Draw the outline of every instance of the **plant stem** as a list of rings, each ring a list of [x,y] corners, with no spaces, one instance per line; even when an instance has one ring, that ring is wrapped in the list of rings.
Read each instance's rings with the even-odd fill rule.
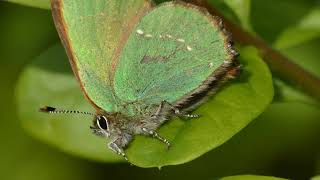
[[[252,45],[258,48],[260,53],[264,60],[268,65],[272,72],[277,76],[284,80],[285,80],[299,88],[301,88],[305,92],[320,101],[320,79],[315,76],[307,71],[296,64],[291,60],[285,56],[280,53],[279,51],[274,49],[265,42],[262,39],[251,34],[246,31],[238,25],[232,22],[226,18],[216,9],[205,0],[189,0],[189,2],[201,7],[205,7],[212,15],[218,16],[222,18],[226,27],[232,34],[234,40],[242,45]]]

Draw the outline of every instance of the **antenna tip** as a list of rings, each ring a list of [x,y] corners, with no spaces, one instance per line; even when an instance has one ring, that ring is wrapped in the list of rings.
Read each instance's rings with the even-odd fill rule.
[[[48,106],[46,106],[41,108],[40,107],[39,111],[42,112],[48,113],[53,112],[57,109],[56,108]]]

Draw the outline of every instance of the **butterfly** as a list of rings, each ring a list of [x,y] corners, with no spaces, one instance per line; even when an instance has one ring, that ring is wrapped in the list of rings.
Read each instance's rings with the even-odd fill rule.
[[[193,5],[178,1],[169,2],[156,6],[151,1],[141,0],[99,0],[95,1],[79,0],[70,1],[64,0],[51,0],[54,21],[58,32],[69,58],[74,73],[86,98],[96,109],[95,113],[65,110],[48,106],[41,108],[41,112],[54,113],[81,113],[95,116],[91,128],[95,134],[109,138],[108,147],[116,153],[128,160],[124,150],[137,134],[154,137],[170,147],[170,142],[156,131],[166,122],[176,116],[184,118],[197,118],[198,115],[188,114],[217,91],[221,85],[229,79],[236,77],[240,71],[240,65],[236,58],[239,55],[233,47],[230,33],[225,30],[223,23],[218,17],[211,16],[207,11]]]

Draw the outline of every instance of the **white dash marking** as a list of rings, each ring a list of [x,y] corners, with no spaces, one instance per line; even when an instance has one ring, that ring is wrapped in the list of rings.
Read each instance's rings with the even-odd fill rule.
[[[225,60],[224,63],[225,64],[231,64],[233,62]]]
[[[192,51],[192,48],[189,46],[187,46],[187,50],[190,51]]]
[[[142,35],[145,33],[140,29],[139,28],[136,32],[138,33],[136,34]]]
[[[168,34],[164,35],[168,38],[172,38],[172,35]]]
[[[145,37],[148,38],[152,38],[152,35],[150,34],[146,34]]]
[[[185,41],[186,40],[180,38],[176,40],[179,42],[184,43]]]
[[[159,35],[159,38],[163,38],[163,36],[161,35]]]

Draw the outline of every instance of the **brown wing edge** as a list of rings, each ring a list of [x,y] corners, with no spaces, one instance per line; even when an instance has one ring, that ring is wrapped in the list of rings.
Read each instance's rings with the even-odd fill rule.
[[[97,111],[101,111],[101,109],[98,105],[94,103],[87,93],[84,87],[84,84],[82,83],[78,73],[78,69],[76,61],[76,57],[75,57],[73,52],[73,48],[68,35],[68,28],[63,15],[63,7],[62,0],[51,0],[51,6],[52,14],[54,22],[56,28],[61,41],[65,49],[74,74],[76,77],[84,94],[86,99],[92,104]],[[145,3],[145,7],[149,7],[150,8],[154,6],[154,3],[150,0],[145,0],[144,3]],[[131,34],[127,33],[125,35],[121,35],[121,42],[126,42],[127,38]],[[122,48],[117,48],[116,50],[116,54],[120,53],[120,52]],[[138,19],[140,18],[136,18],[134,19]]]
[[[189,8],[196,10],[207,17],[208,19],[212,21],[213,25],[219,29],[224,38],[224,47],[228,54],[228,56],[224,63],[219,66],[213,73],[196,88],[190,92],[186,94],[178,100],[172,103],[176,108],[180,108],[185,111],[189,111],[193,110],[208,99],[208,98],[216,93],[222,85],[230,79],[232,79],[240,75],[241,66],[237,58],[240,54],[233,48],[232,34],[227,31],[221,18],[216,16],[212,16],[206,9],[195,5],[180,1],[174,1],[172,2],[167,2],[160,5],[161,6],[165,5],[166,6],[181,6]]]
[[[120,57],[120,55],[131,33],[135,26],[139,21],[140,19],[146,15],[155,8],[156,5],[155,4],[152,0],[144,0],[145,6],[144,4],[144,9],[136,16],[131,18],[130,21],[126,22],[126,26],[125,29],[127,29],[120,37],[119,42],[119,46],[116,48],[114,53],[112,57],[112,62],[111,66],[113,74],[110,74],[110,84],[114,84],[114,73]],[[114,94],[115,94],[114,89],[113,87],[112,89]]]

